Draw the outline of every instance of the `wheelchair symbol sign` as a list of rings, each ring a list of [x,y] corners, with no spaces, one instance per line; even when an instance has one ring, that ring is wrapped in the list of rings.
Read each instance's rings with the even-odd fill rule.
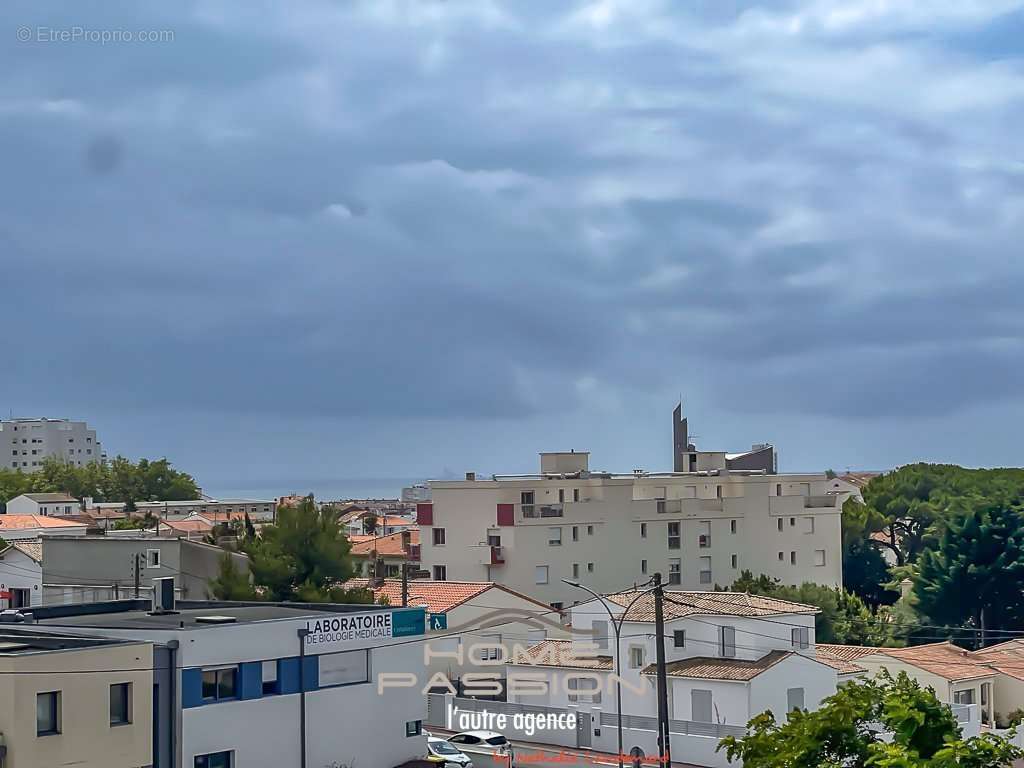
[[[429,628],[431,630],[446,630],[448,626],[446,613],[433,613],[428,614]]]

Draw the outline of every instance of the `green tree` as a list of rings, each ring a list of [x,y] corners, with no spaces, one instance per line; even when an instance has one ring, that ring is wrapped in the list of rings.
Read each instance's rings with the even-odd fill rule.
[[[373,513],[370,513],[363,518],[363,528],[366,534],[371,535],[376,535],[379,520],[377,515]]]
[[[892,605],[899,597],[899,593],[886,588],[886,583],[892,579],[888,566],[878,548],[868,540],[854,541],[843,552],[843,587],[861,598],[871,608],[876,609],[882,605]]]
[[[720,746],[730,760],[749,768],[935,768],[1002,768],[1023,757],[1024,752],[1005,739],[988,734],[964,740],[951,709],[937,699],[933,690],[923,688],[903,672],[895,679],[883,672],[877,679],[848,682],[814,711],[798,710],[790,713],[786,723],[780,725],[768,711],[750,720],[746,737],[725,737]]]
[[[285,507],[279,510],[276,524],[264,526],[260,538],[248,545],[254,582],[270,600],[294,600],[310,602],[322,601],[328,598],[331,589],[350,578],[353,573],[349,542],[333,508],[318,509],[311,495],[294,507]]]
[[[220,560],[218,576],[208,582],[208,588],[211,596],[216,599],[223,600],[248,601],[259,599],[257,593],[253,587],[250,576],[239,568],[236,562],[236,556],[229,552],[224,552]]]
[[[969,625],[980,629],[1017,630],[1024,624],[1024,514],[1020,505],[1011,506],[998,503],[981,504],[966,516],[947,522],[936,550],[926,550],[918,562],[916,581],[913,588],[918,610],[934,624],[948,626]]]

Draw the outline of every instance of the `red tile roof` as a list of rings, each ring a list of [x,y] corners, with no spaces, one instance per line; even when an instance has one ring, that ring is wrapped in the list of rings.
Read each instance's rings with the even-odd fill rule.
[[[878,647],[817,643],[815,647],[819,654],[824,653],[831,657],[841,659],[847,661],[854,661],[867,655],[877,652],[884,649]]]
[[[941,642],[932,644],[903,648],[879,648],[868,660],[874,660],[874,656],[883,655],[899,660],[951,681],[965,680],[995,675],[995,670],[985,663],[986,658],[960,648],[949,642]]]
[[[34,528],[59,529],[69,530],[87,528],[81,523],[63,520],[59,517],[27,514],[2,514],[0,518],[0,536],[4,529],[15,530],[21,530]]]
[[[375,536],[357,535],[350,537],[352,542],[351,555],[357,557],[366,557],[371,555],[375,548],[379,556],[386,557],[402,557],[406,555],[402,541],[403,532],[399,531],[385,536]],[[409,536],[409,545],[416,545],[420,543],[419,530],[406,531]]]
[[[724,592],[696,592],[666,591],[664,610],[664,619],[676,619],[695,615],[757,617],[790,614],[816,614],[821,610],[814,606],[744,593]],[[605,596],[609,601],[623,607],[633,603],[626,615],[626,621],[654,622],[654,598],[649,593],[639,597],[638,591],[628,591]]]
[[[776,664],[796,654],[789,651],[773,650],[756,660],[728,659],[709,657],[690,657],[666,664],[666,672],[668,676],[675,677],[730,681],[749,681]],[[656,665],[651,664],[641,672],[646,675],[656,675]]]
[[[834,654],[827,650],[823,650],[822,645],[816,645],[816,660],[836,670],[838,674],[843,675],[865,673],[866,669],[850,660]]]
[[[575,655],[571,641],[567,640],[546,640],[525,649],[517,649],[515,656],[509,663],[530,666],[557,667],[575,669],[584,669],[600,671],[611,671],[613,667],[612,656],[595,656],[590,652],[583,652],[581,658]]]
[[[984,648],[975,652],[975,656],[985,661],[988,665],[1002,673],[1019,680],[1024,680],[1024,639],[1015,639]]]

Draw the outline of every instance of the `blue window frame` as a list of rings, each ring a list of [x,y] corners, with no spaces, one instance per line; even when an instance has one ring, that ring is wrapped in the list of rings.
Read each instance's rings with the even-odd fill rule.
[[[206,670],[202,670],[202,700],[207,701],[218,701],[238,698],[238,676],[236,667]]]
[[[221,752],[194,756],[194,768],[233,768],[234,764],[232,751],[223,751]]]

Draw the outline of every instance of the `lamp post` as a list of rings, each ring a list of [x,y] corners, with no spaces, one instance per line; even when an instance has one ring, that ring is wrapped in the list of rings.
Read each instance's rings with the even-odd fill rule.
[[[598,600],[608,613],[615,635],[616,644],[615,655],[616,683],[617,733],[618,755],[618,768],[624,768],[623,757],[623,738],[621,692],[621,646],[620,637],[622,625],[629,609],[640,597],[653,591],[656,587],[639,592],[623,609],[620,618],[616,619],[603,596],[579,582],[563,579],[562,581],[570,586],[580,589],[588,593]]]

